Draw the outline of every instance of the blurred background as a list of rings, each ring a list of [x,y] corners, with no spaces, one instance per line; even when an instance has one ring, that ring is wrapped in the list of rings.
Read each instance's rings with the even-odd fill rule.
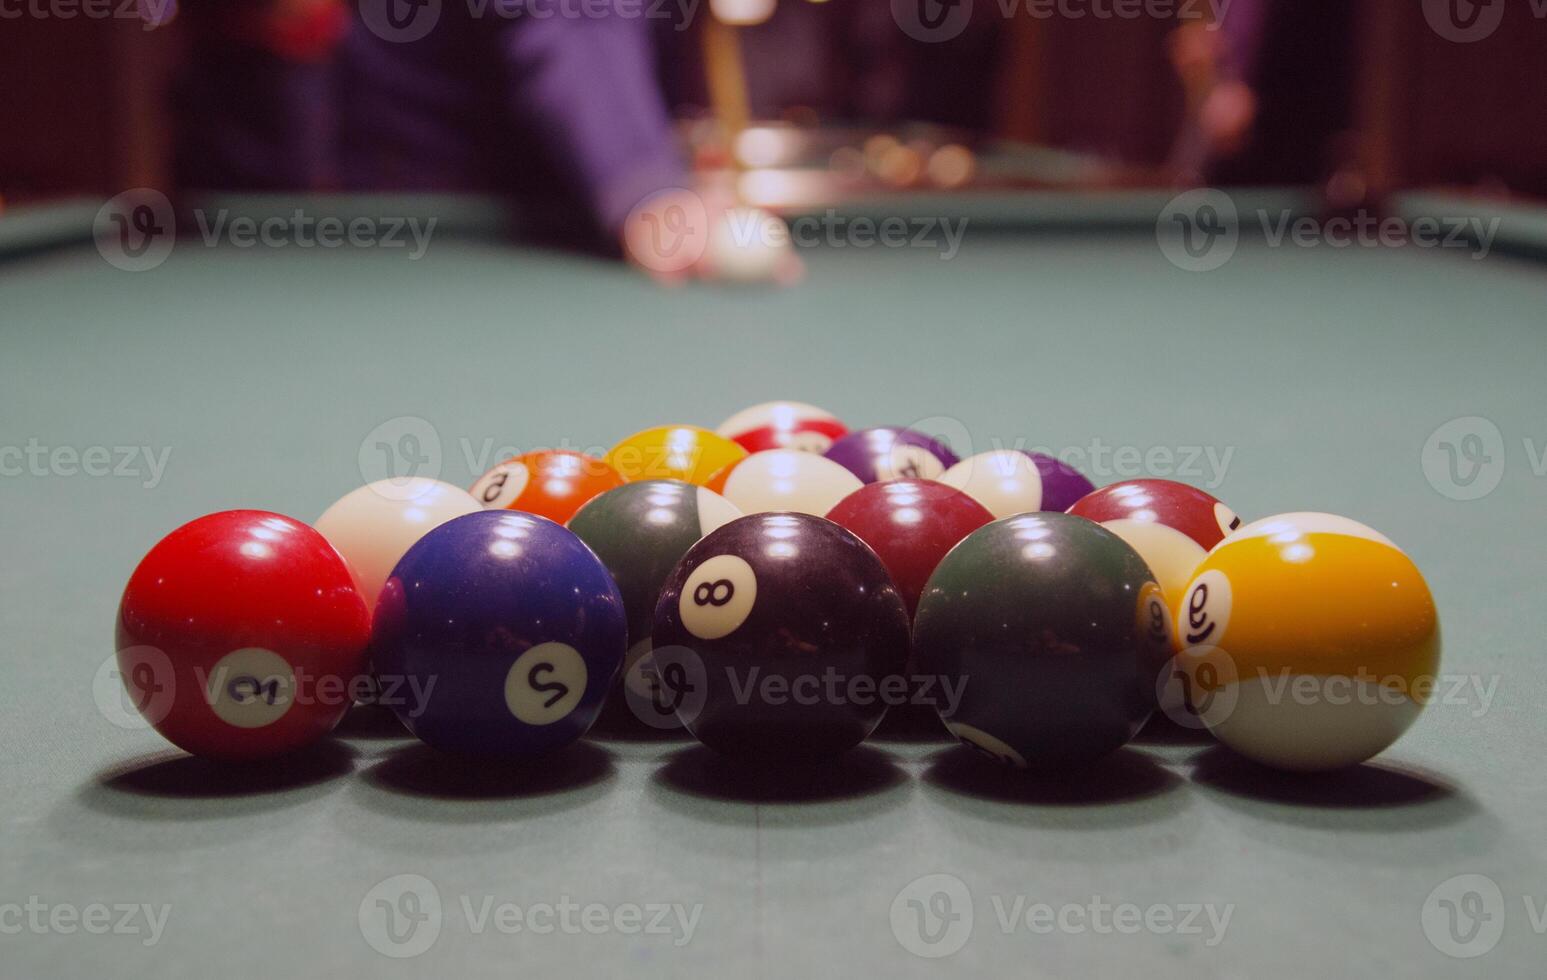
[[[697,172],[735,172],[747,200],[771,205],[810,204],[864,189],[1221,184],[1316,184],[1353,203],[1396,188],[1444,186],[1492,194],[1547,195],[1547,21],[1530,1],[1317,0],[1145,3],[1018,0],[722,0],[715,4],[676,0],[636,19],[649,47],[649,76],[577,74],[579,86],[612,86],[632,100],[644,84],[657,86],[686,160]],[[477,45],[435,44],[433,64],[462,64],[474,75],[465,90],[437,90],[438,79],[413,76],[425,64],[382,68],[349,40],[370,33],[368,10],[321,0],[5,0],[0,11],[0,193],[13,204],[72,195],[110,195],[126,188],[206,186],[250,190],[461,189],[462,176],[393,156],[392,115],[371,103],[402,102],[401,89],[440,99],[445,127],[484,130],[517,195],[550,183],[531,175],[574,166],[521,128],[489,123],[531,95],[509,95],[530,63],[514,55],[480,60]],[[429,134],[444,149],[456,136]]]

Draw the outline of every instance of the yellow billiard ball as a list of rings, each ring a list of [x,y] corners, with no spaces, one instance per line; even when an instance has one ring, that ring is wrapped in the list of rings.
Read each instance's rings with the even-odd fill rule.
[[[1267,518],[1240,529],[1212,550],[1193,575],[1174,612],[1180,651],[1176,660],[1193,707],[1211,732],[1228,747],[1262,764],[1289,771],[1325,771],[1356,765],[1386,749],[1410,726],[1432,694],[1442,645],[1435,603],[1418,567],[1393,542],[1359,522],[1328,514],[1296,513]]]
[[[735,442],[711,431],[695,426],[680,425],[655,427],[638,432],[622,440],[608,451],[606,461],[627,481],[675,479],[697,485],[705,485],[713,475],[728,465],[747,456],[747,451]]]

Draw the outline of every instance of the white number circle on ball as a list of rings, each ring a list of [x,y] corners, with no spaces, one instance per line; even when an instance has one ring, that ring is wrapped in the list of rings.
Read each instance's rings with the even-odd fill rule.
[[[1222,533],[1227,536],[1231,535],[1242,526],[1242,521],[1231,509],[1221,502],[1216,502],[1214,509],[1214,516]]]
[[[744,623],[752,610],[757,594],[756,575],[751,565],[738,555],[719,555],[704,562],[695,569],[684,584],[679,597],[679,615],[683,625],[693,636],[703,640],[713,640],[729,635]]]
[[[536,726],[549,725],[564,719],[576,708],[585,691],[588,674],[584,658],[573,646],[559,642],[546,642],[532,647],[516,659],[508,671],[505,684],[505,701],[512,715],[525,724]]]
[[[506,462],[493,468],[476,482],[470,492],[485,509],[506,509],[521,496],[530,479],[530,472],[525,464],[518,462]]]
[[[792,432],[786,439],[782,448],[811,453],[822,454],[832,447],[833,440],[825,434],[813,431]]]
[[[1230,620],[1233,596],[1230,581],[1224,573],[1216,569],[1203,572],[1191,585],[1178,613],[1177,627],[1184,647],[1204,646],[1217,647],[1221,645]]]
[[[1169,644],[1171,637],[1171,617],[1170,612],[1159,595],[1151,595],[1146,602],[1146,626],[1148,634],[1158,642]]]
[[[293,705],[296,685],[291,664],[275,652],[261,648],[242,648],[228,653],[215,664],[210,673],[206,693],[211,708],[222,721],[237,728],[250,729],[262,728],[280,720]]]
[[[877,461],[877,472],[882,482],[903,479],[937,479],[946,468],[939,458],[923,447],[897,443],[883,458]]]

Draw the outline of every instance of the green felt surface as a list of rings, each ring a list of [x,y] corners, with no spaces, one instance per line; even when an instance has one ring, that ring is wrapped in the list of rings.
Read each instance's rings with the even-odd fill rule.
[[[1547,902],[1543,530],[1547,482],[1532,470],[1547,441],[1541,368],[1547,361],[1547,279],[1538,265],[1496,254],[1481,262],[1447,250],[1271,248],[1251,240],[1220,271],[1179,272],[1144,232],[972,234],[951,262],[922,249],[810,249],[808,282],[798,290],[657,289],[617,265],[487,241],[438,239],[419,262],[399,251],[206,248],[184,243],[152,273],[119,273],[87,246],[16,258],[0,266],[0,447],[146,447],[169,456],[158,480],[137,455],[136,476],[67,475],[64,464],[0,478],[0,735],[6,747],[0,818],[0,961],[7,976],[563,975],[720,976],[1377,976],[1538,975],[1547,943],[1530,916]],[[1057,448],[1208,449],[1229,465],[1179,475],[1211,488],[1247,519],[1288,510],[1329,510],[1367,521],[1402,544],[1426,572],[1445,624],[1445,674],[1497,687],[1486,707],[1475,691],[1449,692],[1379,764],[1329,780],[1284,780],[1242,766],[1206,743],[1147,739],[1076,787],[993,781],[941,746],[881,742],[832,770],[784,784],[729,774],[684,745],[594,741],[553,761],[547,776],[470,781],[402,739],[352,726],[335,744],[273,776],[228,775],[176,757],[154,734],[109,724],[93,697],[121,586],[138,558],[171,527],[213,509],[262,506],[309,520],[362,480],[362,442],[412,416],[435,430],[439,476],[466,485],[503,446],[601,447],[649,423],[715,422],[742,406],[774,396],[816,401],[858,425],[947,418],[979,448],[1018,441]],[[682,933],[476,931],[486,897],[498,904],[701,905],[690,941]],[[1004,930],[1000,917],[1034,904],[1083,906],[1104,903],[1232,909],[1225,932],[1109,934],[1079,927]],[[359,918],[377,883],[403,873],[429,878],[445,905],[438,939],[418,958],[390,960],[368,946]],[[1421,911],[1435,888],[1457,874],[1484,874],[1500,889],[1503,936],[1486,956],[1452,960],[1428,940]],[[1451,500],[1424,476],[1425,443],[1440,425],[1470,415],[1489,419],[1503,438],[1498,488],[1478,501]],[[893,903],[918,877],[952,874],[970,893],[971,937],[948,959],[912,955],[894,930]],[[34,930],[4,908],[33,898],[52,907],[142,902],[171,909],[160,937]],[[1132,474],[1109,457],[1090,474],[1101,484]]]

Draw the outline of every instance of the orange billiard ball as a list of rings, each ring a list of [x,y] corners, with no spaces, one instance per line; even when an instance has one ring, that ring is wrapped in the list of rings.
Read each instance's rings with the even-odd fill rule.
[[[564,524],[586,503],[600,494],[623,485],[624,479],[607,461],[570,450],[537,450],[509,459],[493,467],[472,486],[471,493],[485,509],[502,509],[524,511]]]

